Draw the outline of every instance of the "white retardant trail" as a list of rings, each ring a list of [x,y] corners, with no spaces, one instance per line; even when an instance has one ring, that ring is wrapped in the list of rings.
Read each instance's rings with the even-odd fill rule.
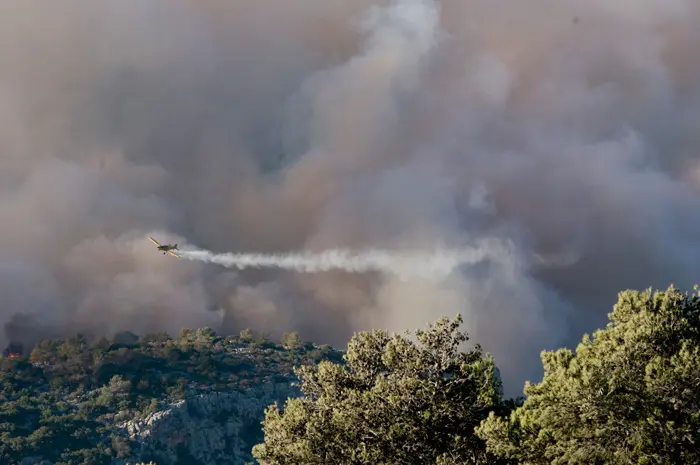
[[[403,253],[384,250],[371,249],[362,251],[352,251],[345,249],[334,249],[317,252],[302,252],[278,254],[248,253],[231,253],[217,254],[204,250],[184,250],[179,252],[182,258],[212,263],[238,269],[271,267],[309,273],[315,273],[333,270],[341,270],[354,273],[377,271],[395,274],[403,279],[412,278],[444,278],[461,265],[478,263],[494,253],[487,248],[445,249],[439,248],[429,252],[407,252]]]

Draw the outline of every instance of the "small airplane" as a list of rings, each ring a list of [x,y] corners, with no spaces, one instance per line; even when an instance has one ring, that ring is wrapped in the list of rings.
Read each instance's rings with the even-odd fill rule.
[[[178,244],[173,244],[175,245],[170,244],[162,245],[152,237],[149,236],[149,239],[157,246],[158,250],[163,251],[164,256],[166,252],[167,253],[177,258],[180,258],[180,256],[172,251],[173,250],[178,250]]]

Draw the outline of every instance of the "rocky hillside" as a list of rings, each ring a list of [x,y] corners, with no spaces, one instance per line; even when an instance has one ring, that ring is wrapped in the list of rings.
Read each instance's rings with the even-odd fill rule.
[[[218,336],[205,327],[196,331],[183,330],[177,339],[157,333],[140,338],[130,333],[122,333],[109,340],[102,338],[90,341],[79,335],[67,340],[49,340],[41,342],[28,354],[10,353],[0,358],[0,463],[102,464],[120,464],[155,461],[158,465],[240,463],[251,461],[251,447],[262,440],[260,421],[266,406],[295,395],[293,367],[326,359],[340,360],[341,353],[328,346],[319,347],[302,343],[293,336],[287,337],[284,344],[278,344],[246,331],[237,336]]]

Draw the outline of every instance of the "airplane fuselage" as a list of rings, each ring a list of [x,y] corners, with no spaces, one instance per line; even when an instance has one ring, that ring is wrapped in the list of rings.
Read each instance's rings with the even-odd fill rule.
[[[174,256],[174,257],[179,258],[180,256],[172,251],[174,250],[178,250],[178,244],[173,244],[175,245],[170,244],[162,245],[152,237],[148,236],[149,240],[157,246],[157,250],[162,251],[164,256],[167,253]]]
[[[177,250],[177,244],[173,245],[169,244],[166,245],[164,245],[158,246],[158,250],[163,251],[165,255],[165,253],[172,250]]]

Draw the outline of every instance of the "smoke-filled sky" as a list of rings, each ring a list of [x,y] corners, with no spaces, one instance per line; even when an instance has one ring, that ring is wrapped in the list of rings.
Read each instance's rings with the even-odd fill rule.
[[[274,336],[297,329],[305,339],[342,346],[354,331],[377,327],[398,330],[418,328],[442,315],[463,314],[469,334],[496,357],[509,392],[520,392],[523,380],[540,376],[539,350],[576,342],[583,333],[603,325],[620,289],[694,285],[700,257],[700,4],[695,0],[440,0],[298,0],[293,2],[197,0],[63,0],[58,6],[37,0],[0,1],[0,326],[0,346],[16,338],[31,343],[41,336],[90,333],[169,331],[208,325],[223,333],[248,327]],[[479,267],[467,267],[443,281],[401,280],[391,275],[232,270],[208,264],[163,257],[145,237],[149,233],[165,242],[190,243],[216,252],[318,250],[329,247],[420,248],[442,242],[460,244],[482,239],[503,240],[516,246]],[[557,258],[558,266],[539,267],[532,255]]]

